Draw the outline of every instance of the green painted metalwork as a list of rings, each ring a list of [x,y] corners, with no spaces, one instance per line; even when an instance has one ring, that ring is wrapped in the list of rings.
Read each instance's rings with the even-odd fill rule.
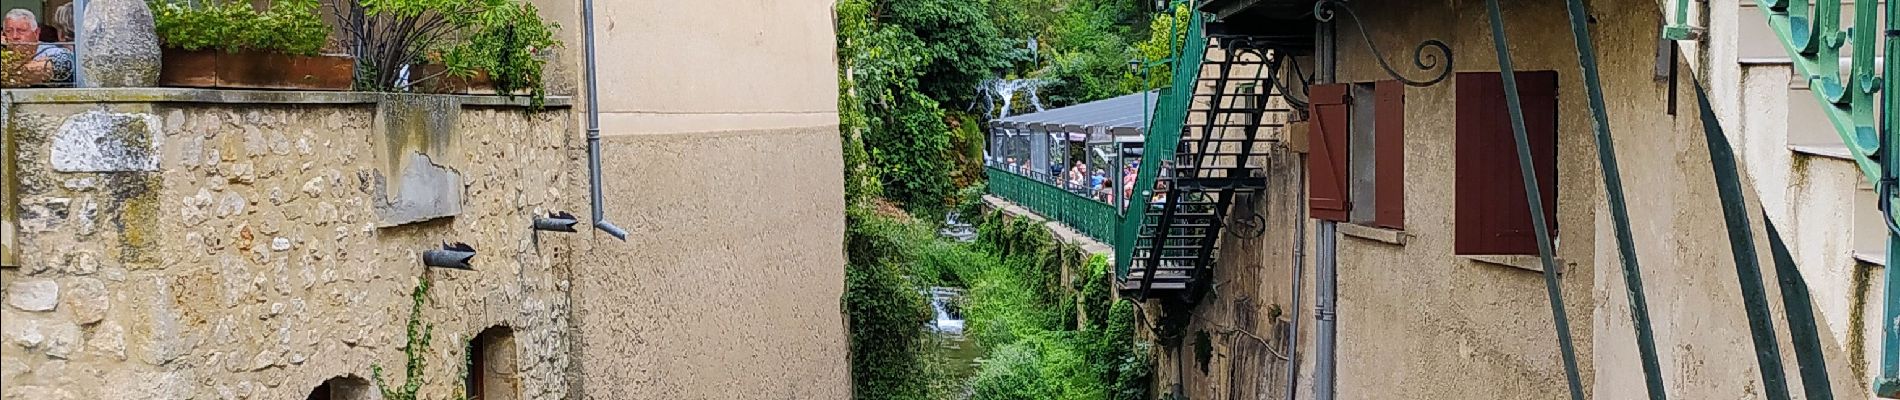
[[[1568,15],[1588,96],[1600,166],[1620,261],[1623,271],[1641,364],[1644,372],[1648,397],[1653,400],[1662,400],[1667,398],[1652,326],[1650,321],[1642,273],[1634,244],[1620,172],[1598,68],[1596,51],[1589,30],[1589,15],[1582,0],[1567,0]],[[1678,0],[1678,22],[1685,21],[1688,0]]]
[[[1577,365],[1576,354],[1561,290],[1560,272],[1554,259],[1553,244],[1543,208],[1541,191],[1537,178],[1515,77],[1515,72],[1506,34],[1499,0],[1487,0],[1490,28],[1500,67],[1502,83],[1514,135],[1522,177],[1538,244],[1538,248],[1566,375],[1570,397],[1574,400],[1584,400],[1581,376]]]
[[[1900,134],[1896,134],[1896,118],[1900,118],[1900,98],[1892,98],[1892,91],[1882,91],[1884,109],[1880,119],[1878,143],[1890,156],[1880,159],[1880,166],[1884,173],[1876,183],[1879,207],[1888,229],[1887,259],[1891,260],[1900,254],[1900,227],[1896,227],[1892,204],[1895,200],[1896,175],[1900,175],[1900,156],[1891,156],[1892,151],[1900,148]],[[1874,384],[1876,393],[1881,397],[1900,398],[1900,288],[1900,268],[1895,268],[1890,264],[1885,270],[1884,318],[1880,320],[1883,327],[1881,365],[1880,375]],[[1900,7],[1888,2],[1886,12],[1885,55],[1900,54],[1900,18]],[[1900,60],[1889,57],[1884,59],[1883,72],[1884,77],[1900,77]],[[1870,80],[1873,87],[1880,89],[1882,81]]]
[[[1695,37],[1693,28],[1687,23],[1689,5],[1692,0],[1674,0],[1676,4],[1674,16],[1674,22],[1666,27],[1663,33],[1664,37],[1671,40],[1689,40]]]
[[[1738,171],[1739,166],[1725,134],[1707,99],[1706,93],[1698,82],[1696,86],[1696,97],[1699,103],[1705,139],[1709,152],[1729,238],[1743,297],[1743,302],[1766,395],[1769,400],[1788,400],[1790,396],[1762,276]]]
[[[1884,102],[1883,79],[1875,76],[1876,46],[1884,46],[1887,54],[1900,54],[1900,7],[1887,5],[1885,29],[1877,29],[1881,2],[1863,1],[1854,3],[1854,28],[1843,33],[1840,24],[1841,0],[1819,0],[1811,6],[1806,0],[1756,0],[1767,11],[1767,22],[1791,57],[1795,73],[1807,78],[1815,98],[1865,178],[1878,188],[1884,225],[1889,226],[1888,255],[1900,254],[1900,237],[1890,205],[1894,200],[1894,177],[1900,170],[1900,157],[1879,157],[1883,150],[1900,147],[1900,135],[1895,134],[1894,114],[1900,111],[1900,98]],[[1900,399],[1900,323],[1900,283],[1900,272],[1888,267],[1886,274],[1885,312],[1879,373],[1874,390],[1880,397]],[[1883,76],[1900,78],[1900,60],[1885,59],[1880,66]],[[1840,73],[1840,47],[1850,44],[1852,51],[1849,72],[1844,78]],[[1885,107],[1884,112],[1876,119],[1877,107]],[[1792,313],[1809,311],[1791,310],[1790,320],[1798,317]]]
[[[1171,50],[1171,86],[1162,90],[1156,101],[1155,110],[1145,129],[1144,150],[1133,188],[1139,188],[1129,200],[1127,210],[1116,233],[1116,243],[1127,244],[1116,247],[1116,269],[1118,278],[1126,279],[1132,262],[1133,250],[1143,222],[1148,218],[1149,203],[1162,163],[1173,158],[1191,106],[1198,77],[1207,47],[1208,39],[1203,31],[1204,13],[1193,11],[1184,36],[1179,45]]]
[[[1819,336],[1818,324],[1813,313],[1803,311],[1812,309],[1812,298],[1805,280],[1772,220],[1763,215],[1763,220],[1766,226],[1771,253],[1793,343],[1806,398],[1812,400],[1833,400],[1833,393],[1822,346]]]
[[[1791,56],[1795,73],[1808,79],[1816,100],[1821,101],[1823,112],[1846,144],[1850,153],[1866,178],[1871,182],[1880,181],[1882,169],[1871,156],[1880,148],[1872,121],[1874,109],[1859,104],[1869,104],[1874,99],[1870,96],[1862,102],[1848,101],[1836,101],[1862,91],[1849,91],[1840,83],[1838,45],[1846,36],[1839,32],[1839,0],[1822,0],[1812,8],[1806,1],[1758,0],[1767,11],[1767,21]],[[1871,63],[1874,51],[1856,51],[1854,56],[1870,58],[1864,62]],[[1811,8],[1821,16],[1818,21],[1810,17]],[[1873,87],[1879,87],[1872,78],[1864,80]],[[1833,46],[1822,46],[1828,40],[1835,42]],[[1888,61],[1890,71],[1894,61]],[[1872,34],[1871,30],[1861,33]]]
[[[988,170],[988,192],[1024,207],[1048,219],[1059,222],[1087,236],[1113,246],[1115,241],[1114,233],[1121,216],[1112,205],[1065,190],[1057,186],[1008,172],[991,166]]]

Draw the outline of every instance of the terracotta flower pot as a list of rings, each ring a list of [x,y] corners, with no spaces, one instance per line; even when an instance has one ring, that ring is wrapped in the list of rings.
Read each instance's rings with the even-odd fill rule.
[[[251,51],[228,53],[212,50],[199,50],[195,51],[167,48],[163,53],[163,60],[159,82],[161,86],[241,89],[267,89],[333,91],[347,91],[353,88],[355,70],[354,59],[348,56],[332,55],[305,56]]]
[[[441,94],[493,94],[492,84],[485,71],[477,71],[469,77],[460,77],[446,73],[446,66],[430,64],[412,67],[410,77],[421,80],[414,83],[413,90],[418,93]]]

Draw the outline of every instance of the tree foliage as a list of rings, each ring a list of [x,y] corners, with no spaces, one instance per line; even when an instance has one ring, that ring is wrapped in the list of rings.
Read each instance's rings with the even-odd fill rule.
[[[885,0],[883,20],[887,23],[902,27],[912,33],[918,41],[925,67],[918,89],[931,98],[952,105],[965,105],[974,100],[977,84],[1016,62],[1027,58],[1028,50],[1021,47],[1022,39],[1003,37],[991,18],[989,0]]]
[[[274,1],[265,11],[260,11],[249,1],[221,0],[193,3],[153,0],[148,3],[152,11],[157,35],[166,47],[189,50],[212,49],[228,52],[255,51],[303,55],[315,55],[326,45],[331,28],[325,24],[318,12],[320,5],[316,0],[296,0]]]

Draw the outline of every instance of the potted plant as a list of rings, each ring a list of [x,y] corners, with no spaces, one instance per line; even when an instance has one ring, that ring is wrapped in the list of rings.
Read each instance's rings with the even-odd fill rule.
[[[546,60],[540,53],[562,45],[552,37],[558,25],[544,21],[532,5],[519,0],[358,0],[340,4],[333,9],[338,20],[353,20],[348,16],[360,16],[361,24],[350,30],[355,46],[359,87],[368,90],[435,93],[525,95],[538,105],[544,97],[543,73]]]
[[[331,30],[318,13],[318,0],[274,0],[268,10],[260,11],[247,0],[217,0],[188,4],[155,0],[151,5],[163,50],[160,82],[161,86],[254,89],[351,90],[356,66],[351,56],[319,54],[328,43]]]

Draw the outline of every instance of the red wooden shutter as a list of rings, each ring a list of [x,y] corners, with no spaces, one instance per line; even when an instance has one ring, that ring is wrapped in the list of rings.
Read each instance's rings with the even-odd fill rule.
[[[1404,98],[1405,86],[1397,80],[1376,82],[1374,89],[1375,97],[1375,152],[1377,156],[1375,167],[1375,226],[1391,229],[1404,229],[1404,206],[1405,156],[1404,147],[1405,113]]]
[[[1308,141],[1310,150],[1307,160],[1307,167],[1309,174],[1309,197],[1310,212],[1313,218],[1335,221],[1347,221],[1350,204],[1347,200],[1347,167],[1348,123],[1349,119],[1346,95],[1349,86],[1343,84],[1312,85],[1309,89],[1309,98],[1312,115]]]
[[[1532,219],[1525,195],[1514,135],[1500,72],[1460,73],[1456,78],[1455,143],[1456,191],[1455,253],[1461,255],[1530,255],[1538,252]],[[1552,235],[1556,234],[1556,189],[1557,75],[1554,71],[1518,72],[1516,78],[1544,214]]]

